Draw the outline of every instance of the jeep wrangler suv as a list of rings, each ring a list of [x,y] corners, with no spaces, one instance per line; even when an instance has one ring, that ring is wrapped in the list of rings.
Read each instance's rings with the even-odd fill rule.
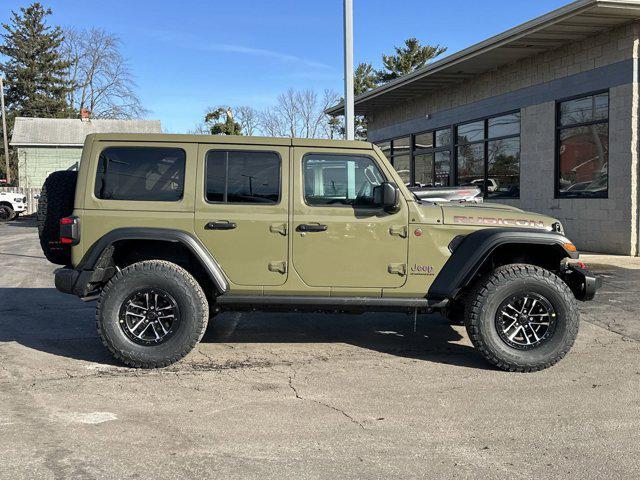
[[[555,219],[502,205],[444,204],[418,200],[406,187],[378,147],[366,142],[219,136],[97,134],[87,136],[78,172],[56,171],[46,180],[39,202],[39,231],[42,248],[49,261],[65,266],[55,272],[56,289],[86,299],[97,298],[97,330],[104,344],[117,359],[132,367],[154,368],[168,365],[185,356],[199,342],[211,317],[218,312],[233,310],[299,310],[337,312],[398,311],[413,314],[439,312],[451,317],[463,314],[470,340],[490,363],[509,371],[533,371],[549,367],[562,358],[574,343],[579,324],[577,300],[591,300],[600,282],[577,262],[578,252]]]

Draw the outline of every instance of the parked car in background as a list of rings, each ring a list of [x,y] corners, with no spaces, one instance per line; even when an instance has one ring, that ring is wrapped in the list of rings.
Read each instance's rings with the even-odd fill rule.
[[[27,197],[21,194],[10,192],[0,192],[0,222],[10,221],[15,219],[22,213],[26,212],[27,208]]]
[[[482,203],[483,201],[482,190],[478,187],[473,186],[467,187],[429,187],[415,186],[409,188],[419,199],[434,202],[463,202]]]

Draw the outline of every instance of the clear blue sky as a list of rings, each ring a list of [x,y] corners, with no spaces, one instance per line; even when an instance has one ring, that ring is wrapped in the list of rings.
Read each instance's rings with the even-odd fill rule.
[[[138,91],[150,117],[160,119],[165,131],[183,133],[200,121],[207,106],[245,104],[260,108],[270,105],[277,95],[290,87],[342,90],[342,0],[181,0],[40,0],[53,9],[52,22],[64,26],[101,28],[119,36],[123,42],[123,53],[128,58],[138,84]],[[415,36],[425,43],[446,45],[452,53],[565,4],[569,0],[354,0],[355,34],[355,62],[368,61],[379,65],[381,52],[388,53],[407,37]],[[7,22],[11,10],[27,5],[27,1],[8,0],[0,10],[0,21]]]

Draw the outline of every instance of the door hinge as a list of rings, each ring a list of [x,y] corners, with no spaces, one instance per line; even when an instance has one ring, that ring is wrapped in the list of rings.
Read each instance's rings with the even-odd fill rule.
[[[275,272],[277,273],[286,274],[287,270],[287,262],[285,261],[274,261],[269,263],[268,267],[269,271]]]
[[[275,224],[271,224],[269,228],[270,232],[273,233],[278,233],[284,236],[286,236],[288,231],[287,224],[285,223],[277,223]]]
[[[401,276],[407,275],[406,274],[406,264],[403,264],[393,263],[388,265],[388,273],[393,274],[397,274]]]
[[[389,233],[392,235],[396,235],[401,237],[402,238],[407,238],[407,227],[403,225],[399,225],[401,226],[391,226],[389,229]]]

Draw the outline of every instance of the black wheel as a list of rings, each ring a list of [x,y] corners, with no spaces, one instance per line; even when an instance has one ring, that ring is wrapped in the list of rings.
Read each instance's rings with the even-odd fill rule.
[[[515,264],[500,267],[477,283],[467,300],[465,316],[467,331],[473,344],[489,362],[502,369],[509,371],[527,372],[536,371],[552,366],[565,356],[572,346],[578,333],[579,317],[577,303],[569,287],[557,276],[548,270],[532,265]]]
[[[115,358],[132,367],[141,368],[154,368],[167,366],[178,361],[190,352],[200,340],[204,334],[209,316],[208,302],[202,288],[191,274],[179,266],[168,261],[150,260],[133,264],[118,272],[103,289],[96,310],[97,330],[103,342]]]
[[[40,244],[46,258],[54,264],[65,265],[69,264],[71,260],[71,246],[60,244],[60,219],[71,215],[73,213],[77,171],[58,171],[50,174],[45,181],[38,200],[37,222]]]
[[[13,219],[14,213],[13,209],[11,207],[4,205],[0,205],[0,223],[5,222],[7,222]]]

